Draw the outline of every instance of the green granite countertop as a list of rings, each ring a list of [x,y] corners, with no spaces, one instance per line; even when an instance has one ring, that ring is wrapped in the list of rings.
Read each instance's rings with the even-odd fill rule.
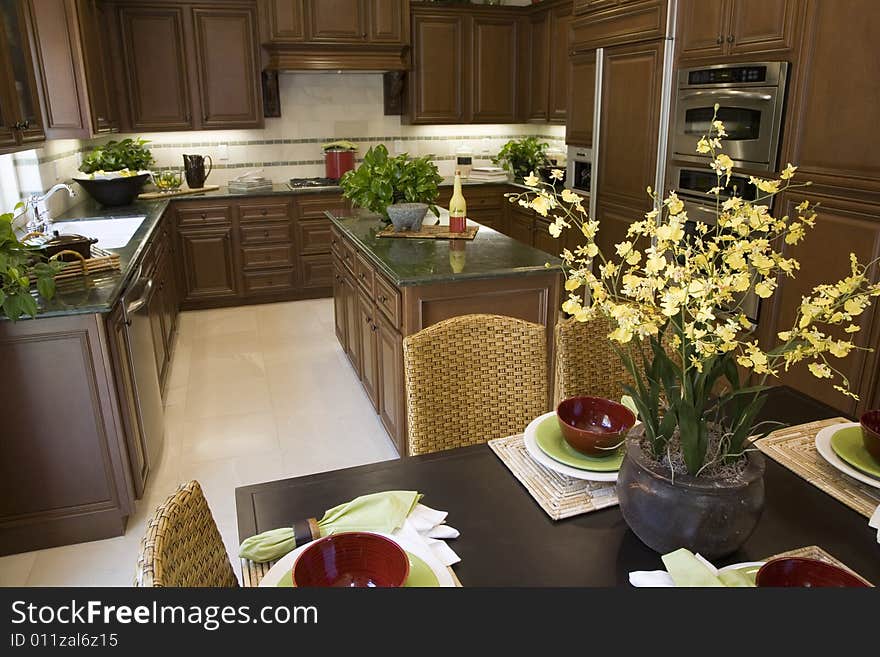
[[[384,227],[378,216],[356,209],[350,217],[339,217],[328,211],[326,215],[344,234],[363,250],[381,273],[398,286],[412,286],[454,281],[500,278],[540,274],[552,270],[561,270],[561,260],[540,250],[533,248],[485,226],[469,221],[469,225],[480,225],[479,230],[474,240],[457,240],[398,238],[378,238],[376,233]]]

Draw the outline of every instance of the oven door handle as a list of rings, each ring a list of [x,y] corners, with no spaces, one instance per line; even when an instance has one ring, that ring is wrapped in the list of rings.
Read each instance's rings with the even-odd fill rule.
[[[768,101],[773,99],[773,94],[749,91],[727,90],[722,91],[714,90],[704,90],[700,91],[692,91],[680,92],[679,99],[684,100],[709,96],[715,98],[751,99],[755,100]]]

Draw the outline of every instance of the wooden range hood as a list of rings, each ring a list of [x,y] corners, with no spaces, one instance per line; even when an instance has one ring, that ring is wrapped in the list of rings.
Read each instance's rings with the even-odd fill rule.
[[[303,43],[299,44],[274,44],[263,44],[266,55],[266,69],[278,71],[340,71],[363,72],[409,71],[409,46],[394,45],[328,44]]]

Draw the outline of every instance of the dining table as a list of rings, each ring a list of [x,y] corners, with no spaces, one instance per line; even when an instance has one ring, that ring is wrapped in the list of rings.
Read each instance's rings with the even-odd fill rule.
[[[629,586],[629,572],[664,568],[659,554],[644,545],[628,527],[617,505],[555,522],[541,508],[487,444],[480,445],[241,487],[235,489],[239,539],[321,515],[333,506],[368,493],[391,490],[414,490],[423,494],[423,504],[448,513],[448,523],[460,531],[460,537],[448,543],[462,560],[452,567],[463,587],[602,587]],[[716,566],[765,560],[770,556],[816,545],[873,583],[880,584],[880,548],[876,530],[870,528],[866,518],[768,457],[765,475],[766,504],[754,532],[737,552],[717,562]],[[792,426],[843,415],[839,411],[786,386],[771,387],[759,421],[769,420]]]

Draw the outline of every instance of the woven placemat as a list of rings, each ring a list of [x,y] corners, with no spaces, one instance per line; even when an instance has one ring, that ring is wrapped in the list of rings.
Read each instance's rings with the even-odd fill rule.
[[[415,232],[411,231],[396,232],[393,226],[389,226],[378,232],[376,237],[385,238],[437,239],[444,239],[473,240],[479,230],[479,226],[468,226],[463,233],[450,232],[449,226],[444,225],[426,226],[423,225],[420,230]]]
[[[873,587],[869,581],[844,563],[837,559],[821,548],[817,546],[810,546],[801,548],[778,554],[768,558],[767,561],[778,558],[797,557],[815,559],[841,568],[849,572],[858,577]]]
[[[557,473],[536,462],[527,452],[523,435],[516,435],[488,441],[488,445],[529,492],[547,514],[554,520],[559,520],[618,505],[615,483],[594,482],[577,479]]]
[[[277,561],[262,563],[253,562],[247,559],[240,558],[242,579],[241,583],[242,587],[257,587],[263,578]],[[454,571],[451,567],[446,567],[456,587],[462,587],[461,583]]]
[[[759,450],[839,501],[870,519],[880,504],[880,489],[870,487],[844,474],[826,462],[816,449],[815,438],[819,431],[826,427],[850,422],[839,417],[777,430],[755,443]]]

